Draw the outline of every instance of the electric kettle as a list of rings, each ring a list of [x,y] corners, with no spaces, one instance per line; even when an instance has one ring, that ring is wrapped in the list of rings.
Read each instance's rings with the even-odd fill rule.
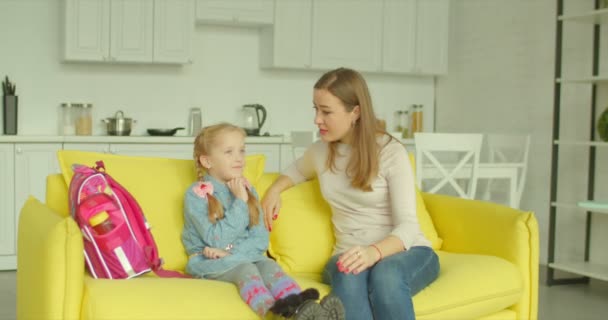
[[[247,104],[243,106],[242,110],[243,118],[243,122],[242,127],[245,131],[248,136],[259,136],[261,128],[265,122],[267,114],[266,109],[262,105],[258,104]]]

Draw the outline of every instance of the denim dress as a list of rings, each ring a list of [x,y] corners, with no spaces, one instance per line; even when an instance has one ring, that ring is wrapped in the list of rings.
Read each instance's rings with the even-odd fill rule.
[[[186,190],[184,208],[184,228],[182,234],[182,241],[189,256],[186,272],[196,277],[204,278],[208,275],[219,275],[243,263],[250,263],[268,259],[265,255],[269,241],[269,234],[264,225],[263,212],[259,206],[259,223],[249,228],[249,215],[247,203],[240,199],[236,198],[225,184],[208,175],[202,179],[213,184],[213,196],[220,201],[224,210],[224,218],[213,223],[208,219],[208,201],[206,197],[200,195],[196,188],[200,188],[202,182],[195,182]],[[217,248],[229,251],[229,255],[219,259],[207,258],[201,254],[205,247]],[[257,191],[251,187],[252,194],[258,199]]]

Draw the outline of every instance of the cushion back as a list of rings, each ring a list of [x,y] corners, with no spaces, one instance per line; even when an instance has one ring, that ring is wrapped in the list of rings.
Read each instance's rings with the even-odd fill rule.
[[[151,230],[159,250],[159,254],[165,261],[164,268],[172,270],[183,270],[187,261],[187,256],[181,241],[181,233],[183,229],[183,206],[185,190],[197,179],[193,160],[187,160],[141,157],[123,156],[99,153],[72,151],[59,151],[58,155],[61,168],[66,184],[70,182],[73,173],[70,166],[75,163],[93,166],[98,159],[104,161],[107,172],[130,192],[140,205],[148,222],[152,226]],[[246,165],[245,176],[255,185],[263,172],[265,157],[261,155],[253,155],[246,158]]]

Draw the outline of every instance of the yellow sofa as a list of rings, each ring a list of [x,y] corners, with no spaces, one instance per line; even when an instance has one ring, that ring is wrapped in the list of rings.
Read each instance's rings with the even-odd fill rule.
[[[232,284],[200,279],[163,279],[150,274],[128,280],[95,280],[85,271],[82,236],[75,222],[69,217],[67,205],[67,183],[71,177],[69,166],[73,163],[93,165],[96,160],[103,159],[110,174],[133,194],[142,207],[150,224],[166,268],[183,271],[187,260],[180,238],[182,225],[183,193],[195,177],[191,161],[118,156],[103,154],[62,151],[59,156],[63,174],[48,176],[46,204],[30,197],[24,205],[19,219],[17,289],[17,315],[19,320],[36,319],[256,319],[256,315],[241,300],[236,289]],[[417,319],[537,319],[538,245],[538,228],[534,214],[489,203],[423,193],[419,195],[418,211],[423,230],[432,241],[440,256],[441,274],[435,282],[413,298]],[[304,287],[315,286],[325,295],[330,288],[319,281],[323,265],[331,253],[333,242],[329,208],[320,195],[318,182],[312,181],[297,186],[283,193],[283,207],[271,233],[270,254]],[[278,174],[263,173],[264,161],[263,156],[248,156],[245,174],[262,195]]]

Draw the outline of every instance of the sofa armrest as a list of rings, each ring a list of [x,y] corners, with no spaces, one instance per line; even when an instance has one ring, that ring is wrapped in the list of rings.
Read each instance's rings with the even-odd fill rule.
[[[449,196],[423,193],[423,198],[439,236],[444,240],[441,250],[451,252],[490,255],[500,257],[513,263],[519,270],[522,276],[524,292],[521,299],[513,308],[518,314],[518,319],[537,319],[538,291],[539,245],[537,220],[532,212],[526,212],[493,203],[463,199]]]
[[[76,223],[70,218],[64,218],[31,196],[26,202],[20,214],[18,234],[17,309],[17,319],[79,319],[83,293],[84,279],[84,263],[82,235]]]

